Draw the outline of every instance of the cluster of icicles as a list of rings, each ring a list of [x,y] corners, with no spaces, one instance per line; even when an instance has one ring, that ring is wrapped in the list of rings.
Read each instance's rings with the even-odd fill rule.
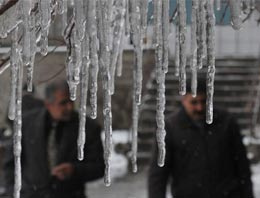
[[[84,155],[83,151],[85,140],[86,105],[88,88],[90,94],[89,98],[91,114],[91,118],[95,119],[97,115],[97,82],[99,70],[102,78],[105,142],[104,156],[105,160],[105,184],[110,186],[110,163],[112,144],[112,130],[111,97],[115,90],[114,83],[116,75],[121,77],[122,71],[123,37],[129,36],[134,46],[133,85],[132,150],[132,163],[133,171],[137,172],[137,136],[139,111],[141,103],[142,83],[142,51],[143,39],[146,35],[148,21],[147,16],[149,0],[71,0],[67,3],[67,0],[20,0],[0,16],[0,38],[6,38],[10,33],[12,42],[10,53],[11,79],[11,93],[9,109],[9,118],[14,121],[14,145],[15,167],[15,180],[14,197],[19,198],[21,186],[21,164],[20,159],[21,153],[22,123],[21,119],[22,115],[21,109],[22,97],[23,67],[27,70],[28,91],[32,91],[33,69],[36,51],[40,47],[40,52],[44,57],[48,52],[48,34],[51,23],[57,14],[62,16],[63,29],[62,34],[67,45],[68,51],[66,65],[67,80],[70,90],[70,99],[75,101],[78,84],[80,91],[80,120],[78,142],[78,159],[82,160]],[[202,68],[204,61],[207,67],[207,103],[206,121],[209,125],[213,120],[213,102],[215,63],[214,53],[215,43],[215,27],[214,2],[218,11],[221,6],[221,0],[192,0],[191,45],[192,50],[190,67],[192,75],[192,95],[196,97],[197,77],[197,70]],[[169,15],[169,0],[153,0],[153,18],[156,61],[157,99],[157,113],[156,117],[157,127],[157,138],[159,154],[158,165],[163,167],[165,155],[165,145],[164,140],[165,136],[164,121],[165,99],[165,78],[168,68],[168,41],[170,20]],[[181,95],[185,95],[186,91],[186,1],[182,0],[177,0],[176,13],[173,18],[176,23],[176,52],[175,57],[176,73],[180,81],[179,91]],[[242,3],[250,9],[254,6],[254,0],[229,0],[231,15],[231,23],[234,29],[239,29],[242,24],[241,11]],[[0,0],[0,7],[4,6],[8,0]],[[73,10],[69,16],[69,9]]]

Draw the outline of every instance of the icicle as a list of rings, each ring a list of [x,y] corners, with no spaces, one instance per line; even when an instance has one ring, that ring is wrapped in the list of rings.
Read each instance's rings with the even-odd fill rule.
[[[199,10],[197,13],[197,43],[198,47],[197,52],[197,65],[200,70],[203,66],[203,61],[206,56],[206,14],[205,7],[206,1],[204,0],[200,0],[199,3]]]
[[[27,66],[27,90],[28,92],[32,92],[33,86],[33,75],[34,65],[35,57],[37,49],[36,35],[35,26],[36,20],[35,15],[33,12],[30,17],[30,34],[29,32],[30,38],[30,55],[29,64]]]
[[[216,9],[219,11],[221,10],[221,0],[215,0]]]
[[[68,26],[67,27],[64,34],[64,38],[66,42],[68,50],[68,54],[66,62],[66,67],[67,79],[70,91],[70,98],[72,101],[76,100],[77,90],[77,85],[79,84],[80,80],[80,67],[82,63],[81,42],[78,38],[77,35],[75,27],[75,21],[74,19],[75,15],[73,15]]]
[[[143,54],[142,47],[142,37],[141,26],[140,4],[139,0],[133,0],[135,1],[131,2],[131,25],[133,42],[135,55],[137,71],[136,74],[136,87],[135,91],[136,95],[135,99],[137,104],[140,105],[141,103],[142,83],[143,76],[142,75],[142,58]]]
[[[15,175],[14,190],[14,198],[20,198],[21,182],[22,182],[21,175],[21,152],[22,148],[21,144],[22,132],[22,93],[23,73],[23,67],[21,54],[21,50],[18,50],[18,54],[17,58],[18,58],[17,62],[18,66],[18,75],[16,89],[16,106],[15,113],[14,130],[14,134],[13,139],[14,145],[13,143],[14,151]]]
[[[178,4],[179,22],[179,33],[180,55],[180,70],[179,79],[180,83],[179,90],[180,95],[185,95],[186,93],[186,5],[185,0],[178,0]]]
[[[97,115],[97,92],[98,86],[97,82],[98,76],[99,67],[98,56],[98,47],[97,30],[96,11],[96,1],[89,0],[88,3],[88,21],[87,19],[88,26],[87,24],[88,29],[88,33],[90,36],[90,57],[91,61],[90,70],[90,105],[91,111],[90,116],[92,119],[96,119]]]
[[[132,108],[132,134],[131,132],[132,138],[132,144],[131,153],[132,151],[131,158],[132,170],[135,174],[136,173],[138,169],[137,164],[137,157],[138,141],[138,128],[139,110],[139,106],[136,102],[135,99],[135,95],[133,91],[132,104],[133,102],[132,106],[133,110]],[[134,83],[133,81],[134,86],[136,85],[135,81]]]
[[[105,172],[104,181],[106,186],[109,186],[111,182],[110,175],[110,166],[112,147],[112,119],[111,106],[110,83],[110,73],[109,62],[110,58],[109,43],[109,37],[108,33],[107,35],[109,22],[107,21],[109,18],[109,13],[108,15],[109,10],[109,6],[107,1],[103,0],[98,0],[98,16],[102,16],[99,20],[99,29],[101,37],[100,46],[100,63],[102,80],[103,96],[103,114],[104,120],[105,142],[104,156],[105,164]]]
[[[164,115],[165,107],[165,72],[162,70],[161,70],[159,76],[160,74],[160,82],[158,82],[158,86],[157,91],[158,91],[157,96],[157,103],[156,107],[157,111],[156,115],[157,129],[156,134],[158,146],[158,164],[160,167],[164,166],[165,157],[166,153],[165,146],[165,135],[166,137],[165,124],[164,119],[165,119]]]
[[[156,46],[155,50],[156,56],[156,72],[157,90],[157,94],[156,115],[157,129],[156,134],[158,146],[158,164],[160,167],[164,166],[165,154],[165,134],[166,136],[164,119],[165,99],[165,84],[164,86],[165,80],[165,68],[163,56],[164,50],[165,38],[163,38],[165,30],[168,27],[163,27],[163,25],[168,25],[163,22],[165,15],[166,15],[162,1],[156,1],[154,5],[154,9],[156,14],[154,20],[155,18],[155,24]]]
[[[197,27],[198,29],[197,22],[198,4],[198,0],[192,0],[192,8],[191,27],[191,64],[190,62],[191,68],[191,88],[192,96],[195,97],[196,97],[197,93],[197,46]]]
[[[130,16],[129,12],[130,6],[129,7],[130,2],[129,1],[131,0],[126,0],[126,7],[125,22],[125,33],[128,38],[130,35],[130,28],[131,30],[130,25]]]
[[[40,0],[40,5],[41,23],[41,34],[40,49],[40,53],[44,56],[46,56],[48,52],[48,36],[50,23],[51,17],[51,11],[50,0]]]
[[[233,28],[233,29],[237,30],[241,29],[243,21],[242,22],[241,10],[242,12],[241,4],[241,0],[229,0],[230,5],[231,17],[231,24]]]
[[[79,126],[78,145],[78,158],[79,160],[83,160],[84,158],[84,149],[86,134],[85,135],[86,121],[87,101],[88,84],[89,74],[89,66],[90,62],[89,57],[89,35],[86,34],[81,46],[82,50],[83,58],[81,67],[81,71],[80,75],[81,79],[80,84],[80,119]]]
[[[74,101],[75,99],[76,101],[77,88],[78,83],[79,85],[80,79],[80,67],[82,62],[81,51],[81,43],[76,34],[75,28],[74,30],[73,28],[72,37],[72,54],[70,68],[71,75],[69,80],[70,94],[70,99]]]
[[[83,39],[85,31],[85,22],[86,18],[84,14],[84,11],[83,0],[77,0],[73,3],[75,3],[75,25],[77,37],[80,41]]]
[[[141,17],[142,33],[143,35],[142,36],[144,37],[146,33],[147,29],[147,24],[148,8],[148,0],[141,0],[140,3],[140,9]],[[165,0],[167,1],[169,0]],[[165,20],[167,20],[166,18]]]
[[[143,77],[142,72],[142,58],[143,54],[142,47],[142,30],[141,21],[140,4],[141,6],[140,0],[135,0],[131,2],[130,1],[131,16],[130,20],[131,26],[131,36],[133,41],[134,49],[134,60],[133,79],[134,83],[133,88],[133,94],[136,96],[133,96],[133,114],[138,115],[139,113],[139,105],[141,104],[142,82]],[[137,159],[137,142],[138,124],[138,120],[133,119],[135,120],[132,120],[132,153],[131,159],[132,165],[132,171],[135,172],[137,171],[137,163],[136,165]],[[132,118],[134,118],[133,115]]]
[[[123,46],[122,39],[124,32],[125,24],[125,6],[126,0],[116,0],[115,3],[116,11],[115,17],[114,24],[113,45],[111,53],[111,72],[110,70],[111,76],[111,94],[114,94],[115,88],[114,89],[115,80],[115,76],[116,66],[120,50],[122,44]]]
[[[22,7],[23,23],[23,52],[22,50],[23,58],[23,62],[25,65],[29,65],[30,64],[31,54],[31,34],[31,26],[30,15],[32,3],[30,0],[23,0],[22,3]]]
[[[169,48],[169,44],[168,40],[169,34],[169,27],[170,23],[169,14],[169,0],[163,0],[162,3],[163,8],[163,12],[162,17],[163,17],[162,24],[163,48],[163,69],[166,74],[168,71],[168,64]]]
[[[64,37],[64,33],[67,26],[67,16],[68,12],[67,14],[68,10],[68,4],[67,0],[64,0],[63,2],[63,6],[62,21],[62,34]],[[61,1],[63,0],[59,0]]]
[[[179,24],[179,20],[177,16],[176,22],[176,26],[175,41],[175,76],[179,76],[180,66],[180,42],[179,37],[180,39]]]
[[[120,77],[122,76],[123,62],[123,44],[122,44],[120,50],[118,59],[117,64],[117,76]],[[122,39],[121,43],[124,43],[123,42],[123,36]]]
[[[206,122],[210,125],[213,121],[213,102],[214,86],[215,66],[215,20],[213,4],[213,0],[209,0],[208,2],[207,0],[207,52],[208,55],[207,60],[208,69],[207,74],[207,94],[206,109],[207,107],[206,114]]]
[[[11,60],[11,93],[9,103],[9,107],[8,116],[10,120],[14,120],[15,119],[16,105],[16,95],[17,85],[18,67],[18,60],[19,56],[18,51],[18,27],[17,27],[12,31],[11,36],[12,43],[11,50],[11,56],[10,54]]]

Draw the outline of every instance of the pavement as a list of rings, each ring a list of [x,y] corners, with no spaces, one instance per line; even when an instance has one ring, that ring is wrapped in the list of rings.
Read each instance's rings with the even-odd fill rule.
[[[146,183],[147,173],[147,167],[146,169],[140,170],[136,173],[128,173],[123,177],[114,179],[109,187],[106,187],[103,182],[103,180],[97,181],[98,182],[89,183],[87,189],[89,197],[90,198],[146,198],[147,196],[146,188],[147,182]]]

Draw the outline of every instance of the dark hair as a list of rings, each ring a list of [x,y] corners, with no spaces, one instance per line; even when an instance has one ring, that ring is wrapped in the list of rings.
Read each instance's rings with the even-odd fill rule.
[[[197,81],[197,93],[200,94],[206,94],[206,87],[207,89],[206,83],[206,79],[204,78],[198,78]],[[186,93],[189,93],[193,92],[191,90],[191,79],[187,79],[186,84]]]
[[[69,93],[69,88],[67,82],[64,80],[60,81],[56,81],[46,86],[45,91],[45,100],[49,102],[54,102],[55,98],[54,96],[57,90],[58,92],[58,90],[63,91]]]

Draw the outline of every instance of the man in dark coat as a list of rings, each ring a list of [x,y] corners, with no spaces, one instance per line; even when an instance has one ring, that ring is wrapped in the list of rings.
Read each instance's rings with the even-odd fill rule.
[[[157,150],[154,154],[150,168],[148,185],[149,191],[149,198],[166,198],[166,188],[169,181],[171,182],[171,191],[174,198],[253,198],[252,187],[250,176],[249,162],[246,156],[246,150],[243,144],[238,125],[235,121],[228,113],[214,109],[214,120],[212,124],[205,124],[205,104],[206,100],[205,89],[205,82],[199,81],[198,86],[198,92],[197,97],[193,98],[190,92],[190,87],[187,87],[187,93],[182,99],[182,107],[180,111],[166,120],[166,155],[165,164],[162,168],[157,165]]]
[[[104,170],[103,149],[100,135],[101,127],[88,117],[86,121],[86,143],[85,145],[84,160],[78,162],[77,155],[77,142],[79,123],[78,114],[73,109],[73,103],[69,98],[69,91],[66,82],[56,82],[47,87],[46,92],[45,108],[34,109],[33,111],[27,111],[23,116],[22,159],[22,183],[21,198],[85,198],[85,190],[84,186],[85,182],[94,180],[103,176]],[[9,194],[12,193],[13,181],[14,177],[13,173],[14,169],[13,155],[11,152],[5,162],[5,170],[7,187]]]

